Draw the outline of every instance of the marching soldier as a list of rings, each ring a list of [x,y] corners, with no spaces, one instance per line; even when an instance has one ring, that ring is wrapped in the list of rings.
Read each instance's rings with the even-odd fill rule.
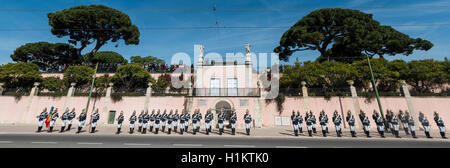
[[[250,135],[250,131],[252,118],[250,114],[249,115],[249,111],[247,108],[246,113],[244,116],[245,125],[246,129],[246,132],[248,136]]]
[[[49,132],[52,132],[53,130],[53,126],[59,116],[58,112],[58,108],[57,107],[53,113],[52,112],[51,118],[52,116],[50,123],[50,127]]]
[[[399,133],[399,126],[398,119],[396,115],[392,114],[391,119],[391,123],[393,127],[394,131],[394,134],[396,138],[400,138]],[[401,109],[400,112],[402,112]]]
[[[138,117],[138,132],[141,132],[142,130],[143,120],[144,110],[142,110]]]
[[[422,112],[419,112],[419,120],[421,123],[424,129],[425,134],[427,138],[433,138],[430,135],[429,130],[430,132],[430,126],[429,122]]]
[[[300,113],[301,112],[297,111],[297,117],[298,123],[299,133],[303,133],[302,128],[303,118]]]
[[[122,124],[124,119],[123,112],[122,110],[121,112],[117,119],[118,122],[118,126],[116,134],[120,134],[121,130],[120,132]]]
[[[298,136],[298,117],[300,116],[296,115],[295,116],[295,112],[293,109],[292,113],[291,118],[294,130],[295,137],[296,136]]]
[[[168,134],[171,134],[172,125],[174,116],[173,115],[173,110],[170,110],[169,115],[167,115],[167,120],[168,130]]]
[[[443,120],[435,110],[434,113],[434,119],[436,123],[439,128],[441,137],[445,139],[448,139],[445,136],[445,126]]]
[[[235,110],[233,107],[232,112],[232,113],[230,117],[230,121],[232,130],[232,134],[230,135],[235,135],[235,127],[237,119],[237,115]]]
[[[70,130],[72,125],[72,121],[76,116],[75,108],[71,109],[73,110],[68,114],[68,126],[67,131],[69,131]]]
[[[361,109],[359,116],[361,121],[363,125],[364,131],[367,137],[369,138],[371,137],[370,134],[370,121],[369,119]]]
[[[151,114],[149,116],[149,121],[150,125],[149,132],[153,132],[153,128],[155,124],[155,119],[156,117],[155,110],[153,109]],[[159,113],[159,108],[158,111]]]
[[[176,108],[175,113],[173,117],[174,132],[177,133],[178,121],[179,119],[180,121],[180,115],[178,113],[178,108],[177,110]]]
[[[333,122],[336,128],[336,132],[338,137],[341,137],[342,132],[341,129],[342,119],[340,115],[339,115],[337,110],[335,110],[333,116]]]
[[[328,118],[324,111],[322,110],[320,113],[319,118],[320,124],[322,128],[322,133],[324,137],[326,137],[327,129]]]
[[[415,126],[413,117],[407,112],[406,111],[406,116],[408,124],[408,126],[409,126],[411,130],[411,134],[413,138],[417,138],[415,134]]]
[[[91,128],[91,133],[95,133],[96,126],[99,119],[99,115],[98,110],[97,108],[96,111],[91,115],[92,123],[91,121],[92,130]]]
[[[314,134],[318,133],[316,131],[316,120],[315,116],[310,109],[310,116],[312,124],[312,129]]]
[[[194,126],[193,133],[195,136],[196,132],[199,132],[200,126],[200,124],[202,117],[199,109],[197,109],[195,113],[194,113],[192,117],[193,121],[193,128]]]
[[[150,117],[147,110],[146,110],[144,114],[142,116],[142,132],[140,133],[145,134],[146,134],[147,126],[148,122]]]
[[[192,120],[193,130],[193,134],[196,135],[197,127],[197,120],[198,122],[197,117],[197,109],[194,109],[194,113],[192,115]]]
[[[208,108],[207,113],[205,116],[205,121],[206,131],[206,135],[209,135],[209,132],[211,132],[211,123],[214,117],[215,116],[211,113],[211,109],[209,109]]]
[[[387,110],[386,119],[387,122],[389,127],[389,131],[394,135],[395,135],[393,126],[391,122],[393,114],[394,113],[390,110]]]
[[[346,120],[349,125],[350,129],[350,130],[352,137],[356,137],[355,126],[355,119],[353,115],[353,113],[352,115],[350,109],[347,113],[347,115]]]
[[[377,111],[374,110],[373,115],[373,119],[375,122],[377,126],[377,130],[381,137],[383,138],[385,137],[384,134],[384,122],[381,116],[382,115],[379,115]]]
[[[133,134],[136,120],[137,120],[136,113],[136,111],[134,110],[132,115],[129,119],[130,123],[130,129],[129,133],[132,134]]]
[[[43,125],[44,122],[47,117],[48,117],[47,108],[44,108],[42,112],[41,112],[39,116],[37,116],[38,120],[38,128],[37,132],[41,132]]]
[[[312,114],[311,110],[309,113],[307,112],[306,111],[305,118],[306,123],[308,134],[311,138],[312,136],[312,127],[313,121],[311,120],[313,120],[311,116]]]
[[[409,129],[408,123],[408,119],[406,115],[404,115],[409,112],[407,111],[405,111],[405,114],[403,113],[400,111],[400,113],[398,115],[398,120],[399,118],[403,126],[403,130],[404,129],[406,135],[410,135],[409,134],[408,127]]]
[[[185,125],[185,113],[186,115],[185,109],[183,109],[179,119],[180,119],[180,133],[182,136],[184,131]]]
[[[61,128],[60,133],[64,132],[65,130],[65,126],[68,118],[69,110],[67,107],[66,110],[62,115],[61,118]]]
[[[162,132],[166,131],[165,130],[167,118],[168,117],[166,111],[167,113],[166,108],[161,116],[160,121],[161,119]]]
[[[83,127],[86,120],[87,114],[86,116],[86,111],[87,110],[83,109],[78,118],[79,122],[78,123],[78,129],[76,133],[79,134],[81,131],[82,127]]]
[[[160,111],[158,108],[157,114],[155,116],[155,134],[158,134],[159,128],[160,123],[162,116],[160,113]]]
[[[185,132],[188,132],[189,120],[191,119],[191,115],[190,115],[188,110],[184,111],[186,112],[184,117],[186,118],[184,118],[185,124]]]
[[[225,117],[224,108],[221,108],[219,113],[218,116],[218,121],[219,131],[219,135],[223,135],[222,134],[224,131],[223,122],[225,121]]]

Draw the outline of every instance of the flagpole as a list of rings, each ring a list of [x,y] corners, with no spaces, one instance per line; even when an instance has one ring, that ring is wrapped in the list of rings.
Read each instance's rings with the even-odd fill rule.
[[[89,93],[87,104],[85,109],[86,111],[86,118],[88,115],[87,111],[88,113],[88,111],[91,97],[93,88],[94,86],[96,75],[98,67],[98,63],[97,62],[95,69],[95,70],[91,84],[90,88]],[[92,122],[92,118],[91,116],[90,123]],[[90,130],[91,128],[91,123],[89,129]]]

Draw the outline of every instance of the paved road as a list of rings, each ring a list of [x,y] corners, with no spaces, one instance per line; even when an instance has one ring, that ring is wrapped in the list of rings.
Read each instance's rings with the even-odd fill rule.
[[[123,135],[119,136],[109,135],[80,135],[36,134],[0,134],[0,148],[57,148],[61,147],[72,148],[134,148],[134,147],[141,148],[209,148],[213,147],[218,148],[311,148],[341,148],[366,147],[370,148],[387,147],[397,147],[401,148],[405,147],[422,148],[450,148],[450,141],[437,138],[433,139],[402,139],[360,138],[312,137],[240,137],[227,137],[213,136],[207,137],[203,136],[199,137],[193,136],[141,136]]]

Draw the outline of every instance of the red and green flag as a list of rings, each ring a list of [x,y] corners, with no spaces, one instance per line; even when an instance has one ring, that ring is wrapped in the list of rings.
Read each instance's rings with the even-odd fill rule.
[[[50,122],[52,118],[52,113],[54,108],[52,106],[49,113],[49,114],[46,119],[45,121],[46,127],[47,129],[49,126]]]

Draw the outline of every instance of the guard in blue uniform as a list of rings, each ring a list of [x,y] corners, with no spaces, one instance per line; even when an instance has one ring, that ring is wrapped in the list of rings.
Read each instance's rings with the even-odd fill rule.
[[[387,123],[388,131],[389,131],[394,135],[395,135],[393,129],[392,123],[391,122],[392,116],[392,112],[388,109],[387,108],[385,118]]]
[[[419,120],[421,123],[424,129],[425,134],[427,138],[433,138],[430,135],[429,130],[430,132],[430,124],[429,122],[422,112],[419,112]]]
[[[138,117],[138,132],[141,132],[142,130],[143,123],[143,119],[144,111],[142,110]]]
[[[232,131],[231,135],[235,135],[235,127],[237,119],[237,115],[235,110],[233,107],[232,112],[232,113],[230,117],[230,122],[232,130]]]
[[[185,125],[184,123],[185,127],[185,132],[188,132],[188,128],[190,123],[189,122],[190,118],[191,120],[191,115],[190,115],[188,110],[186,110],[186,113],[184,117]]]
[[[183,108],[180,117],[179,115],[180,127],[180,133],[182,136],[184,131],[185,125],[184,127],[185,122],[184,117],[185,119],[185,113],[186,113],[184,109]]]
[[[197,132],[199,131],[199,127],[202,117],[200,113],[200,111],[201,110],[197,109],[192,116],[193,132],[194,135],[196,135],[196,131]]]
[[[439,128],[441,137],[445,139],[447,139],[447,137],[445,135],[445,126],[443,120],[435,110],[434,112],[434,119],[436,123]]]
[[[158,134],[159,130],[159,127],[162,116],[160,113],[160,111],[158,108],[157,114],[155,116],[155,134]]]
[[[58,112],[58,108],[57,107],[53,113],[52,112],[51,118],[52,116],[50,123],[50,127],[49,132],[52,132],[53,130],[54,123],[55,123],[59,116]]]
[[[169,114],[167,116],[168,133],[169,134],[171,134],[172,127],[174,115],[173,117],[173,110],[170,110]]]
[[[294,109],[292,112],[291,119],[294,130],[294,135],[297,136],[298,136],[298,118],[297,118],[298,116],[296,115]]]
[[[312,112],[310,110],[309,114],[307,111],[305,115],[305,120],[307,128],[308,134],[311,138],[312,136],[312,128],[313,120],[312,122],[313,118],[310,116],[312,116]]]
[[[394,134],[396,138],[400,138],[399,133],[399,126],[398,119],[396,115],[392,115],[391,122],[392,125],[394,130]],[[401,110],[400,111],[401,113]]]
[[[322,133],[324,137],[326,137],[327,131],[328,118],[324,111],[322,110],[320,113],[319,118],[320,124],[322,128]]]
[[[297,112],[297,119],[298,123],[299,133],[303,133],[302,129],[303,125],[302,127],[303,123],[303,118],[300,112],[298,110]]]
[[[117,119],[116,119],[118,123],[117,131],[116,134],[120,134],[121,130],[121,127],[124,120],[123,111],[121,111],[121,112]]]
[[[223,124],[225,120],[225,115],[223,107],[221,110],[220,108],[220,111],[218,115],[218,121],[219,131],[219,135],[223,135],[222,134],[224,131],[224,127],[223,127],[224,125]]]
[[[82,131],[81,130],[85,123],[87,115],[86,116],[86,111],[87,110],[83,109],[78,118],[79,122],[78,123],[78,129],[76,133],[78,134]]]
[[[73,110],[68,114],[68,126],[67,130],[68,132],[71,128],[73,119],[77,116],[76,115],[75,108],[71,109]]]
[[[333,116],[333,122],[335,126],[336,129],[337,137],[341,137],[342,133],[341,126],[342,123],[342,119],[340,115],[339,115],[337,110],[335,110]]]
[[[410,128],[412,137],[415,138],[417,138],[415,132],[415,125],[413,117],[407,112],[406,111],[406,116],[408,124],[408,125]]]
[[[363,125],[364,131],[367,137],[369,138],[371,137],[370,134],[370,122],[369,118],[364,114],[366,113],[361,110],[359,116],[361,121]]]
[[[208,108],[207,113],[205,116],[205,121],[206,135],[209,135],[209,132],[211,132],[211,128],[212,120],[214,119],[214,115],[211,113],[211,109],[209,109]]]
[[[137,120],[136,111],[133,111],[133,113],[131,117],[129,118],[130,124],[130,129],[129,133],[132,134],[133,134],[136,120]]]
[[[398,115],[398,118],[401,122],[406,135],[409,135],[409,132],[408,119],[406,115],[407,112],[408,114],[408,111],[405,111],[405,113],[403,113],[400,111]]]
[[[346,120],[349,125],[350,130],[351,134],[352,137],[356,137],[355,126],[355,119],[353,113],[352,115],[350,109],[347,113]]]
[[[155,124],[155,118],[156,116],[154,108],[149,116],[149,123],[150,125],[149,132],[153,132],[153,128]]]
[[[251,114],[250,116],[249,111],[247,108],[246,113],[244,116],[245,125],[246,129],[247,136],[248,136],[250,135],[250,131],[252,119]]]
[[[318,133],[316,131],[316,118],[314,114],[313,115],[312,111],[310,111],[310,116],[312,124],[312,130],[314,134]]]
[[[150,118],[149,113],[148,115],[148,111],[144,111],[146,112],[142,115],[142,121],[143,125],[142,128],[142,132],[140,133],[145,134],[146,134],[147,126],[148,122]]]
[[[69,115],[68,117],[69,113],[69,109],[67,107],[66,110],[62,115],[61,118],[61,128],[60,133],[64,132],[65,130],[66,123],[68,119]]]
[[[374,110],[373,115],[373,119],[375,122],[377,126],[377,130],[381,137],[383,138],[385,137],[384,134],[384,122],[381,116],[382,115],[379,115],[377,111]]]
[[[48,116],[47,108],[43,108],[45,109],[39,114],[41,115],[37,116],[38,120],[38,128],[37,132],[41,132],[43,125],[43,124],[45,120]]]
[[[178,123],[178,122],[180,119],[180,115],[178,113],[178,108],[177,110],[176,108],[175,113],[173,116],[173,124],[174,132],[177,133]]]
[[[166,131],[165,130],[167,119],[168,115],[166,110],[166,108],[161,116],[161,120],[162,132]]]
[[[92,129],[91,127],[91,133],[95,133],[95,128],[96,130],[97,123],[99,119],[99,115],[98,110],[97,108],[96,110],[91,116],[92,120],[91,125]]]

